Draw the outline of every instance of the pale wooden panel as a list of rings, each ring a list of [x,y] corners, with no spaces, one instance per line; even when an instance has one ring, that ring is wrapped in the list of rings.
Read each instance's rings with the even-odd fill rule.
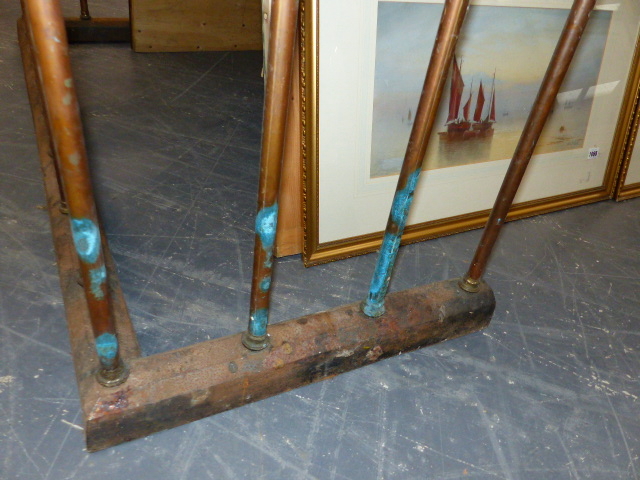
[[[268,28],[270,4],[269,0],[219,0],[213,1],[190,0],[131,0],[132,41],[134,50],[140,52],[154,52],[243,49],[263,49],[262,28],[265,27],[265,43],[268,42]],[[287,137],[284,150],[282,177],[279,198],[279,216],[276,255],[281,257],[301,253],[303,237],[302,214],[302,179],[299,74],[299,51],[296,44],[293,65],[293,78],[287,127]]]
[[[296,42],[294,55],[292,84],[287,123],[287,133],[284,150],[282,174],[279,197],[279,214],[276,247],[276,256],[280,257],[302,253],[303,234],[302,215],[302,171],[301,148],[300,88],[299,79],[299,50]]]
[[[262,50],[262,23],[261,0],[216,0],[212,1],[194,0],[131,0],[132,45],[135,52],[166,52],[220,50]]]

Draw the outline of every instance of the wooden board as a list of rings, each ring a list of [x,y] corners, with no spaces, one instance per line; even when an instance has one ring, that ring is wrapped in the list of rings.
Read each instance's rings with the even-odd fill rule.
[[[239,334],[211,340],[180,349],[145,357],[132,359],[129,364],[132,373],[127,383],[116,389],[101,387],[91,376],[79,383],[84,417],[88,451],[95,451],[253,402],[406,352],[482,330],[488,326],[495,306],[495,299],[489,286],[483,282],[478,293],[466,293],[457,286],[457,280],[449,280],[390,294],[387,298],[385,315],[374,320],[361,313],[357,303],[271,325],[269,329],[272,347],[258,352],[251,352],[242,346]]]
[[[186,51],[263,49],[262,31],[268,33],[270,6],[269,0],[218,0],[214,2],[199,2],[195,0],[178,1],[174,0],[131,0],[132,47],[137,52],[173,52]],[[275,254],[279,257],[301,253],[303,238],[302,205],[302,185],[300,85],[299,49],[296,45],[293,67],[294,71],[287,125],[287,138],[285,143],[281,187],[279,198],[280,209]],[[265,36],[265,45],[268,40]]]
[[[132,32],[132,46],[135,52],[173,52],[219,50],[262,50],[262,23],[261,0],[218,0],[212,1],[190,0],[130,0],[130,12]]]
[[[282,176],[280,185],[279,202],[280,207],[276,243],[275,256],[280,257],[302,253],[303,233],[302,210],[302,173],[300,92],[298,47],[296,46],[294,53],[293,67],[294,71],[290,97],[285,144],[283,158]]]

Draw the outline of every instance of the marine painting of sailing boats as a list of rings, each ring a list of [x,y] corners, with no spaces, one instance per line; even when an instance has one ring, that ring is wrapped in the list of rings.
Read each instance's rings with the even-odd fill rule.
[[[423,169],[435,169],[506,159],[512,155],[567,16],[567,9],[471,6],[455,54],[430,141]],[[442,4],[407,2],[378,2],[370,177],[377,177],[398,174],[413,122],[442,8]],[[536,153],[547,153],[582,148],[587,129],[611,18],[610,11],[594,11],[579,49],[536,149]]]
[[[474,95],[473,80],[464,106],[460,109],[464,88],[464,83],[461,72],[462,62],[459,63],[454,54],[451,77],[448,108],[448,113],[445,131],[439,132],[441,142],[455,142],[492,136],[494,131],[493,125],[496,121],[495,96],[495,71],[493,78],[487,113],[484,117],[485,97],[482,80],[476,93],[475,105],[473,117],[470,116],[471,108]]]

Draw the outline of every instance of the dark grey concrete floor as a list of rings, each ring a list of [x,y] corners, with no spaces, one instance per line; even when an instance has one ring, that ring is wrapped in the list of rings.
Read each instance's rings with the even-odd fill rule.
[[[487,331],[405,355],[251,405],[91,455],[84,451],[79,405],[52,248],[32,126],[15,35],[18,2],[0,2],[0,479],[241,479],[633,479],[640,473],[639,365],[640,265],[640,201],[606,202],[508,224],[486,276],[497,296],[497,311]],[[146,355],[242,330],[247,318],[260,131],[262,85],[259,53],[134,54],[125,46],[73,46],[72,56],[102,213],[128,304]],[[362,299],[376,257],[370,255],[305,270],[297,256],[278,261],[272,314],[276,322]],[[403,248],[392,287],[397,290],[462,274],[480,233],[471,232]]]

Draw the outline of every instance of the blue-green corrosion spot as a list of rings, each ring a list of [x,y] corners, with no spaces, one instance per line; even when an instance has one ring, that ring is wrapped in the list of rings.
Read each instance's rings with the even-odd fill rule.
[[[268,292],[270,288],[271,284],[271,276],[266,276],[261,280],[260,285],[260,290],[264,293]]]
[[[384,302],[393,268],[399,247],[401,238],[401,234],[391,234],[387,233],[384,237],[379,256],[371,283],[369,293],[363,305],[362,309],[365,314],[371,317],[376,317],[384,314]]]
[[[118,342],[116,336],[110,333],[105,333],[96,338],[96,349],[101,362],[103,365],[110,366],[112,365],[116,357],[118,350]]]
[[[396,192],[391,209],[391,219],[397,226],[396,233],[385,233],[370,288],[369,293],[362,307],[363,312],[370,317],[376,317],[384,314],[384,302],[397,254],[416,186],[420,175],[420,170],[415,170],[408,178],[404,188]]]
[[[268,313],[268,309],[263,308],[257,310],[250,315],[250,324],[249,333],[256,337],[261,337],[267,334]]]
[[[103,285],[105,284],[107,275],[105,266],[103,265],[99,267],[89,271],[90,283],[90,289],[92,293],[96,299],[100,300],[104,299]]]
[[[263,248],[267,249],[273,247],[276,235],[278,212],[278,205],[276,201],[272,206],[266,207],[259,211],[256,218],[255,230],[262,242]]]
[[[76,250],[80,258],[83,262],[91,264],[97,261],[100,251],[100,233],[98,227],[92,220],[84,218],[73,218],[71,221],[72,236]]]
[[[256,217],[255,230],[261,241],[262,247],[266,254],[266,258],[264,264],[264,268],[272,268],[273,262],[273,248],[276,236],[278,213],[278,203],[276,203],[259,211]]]
[[[413,198],[414,193],[420,174],[420,170],[417,170],[408,176],[405,188],[396,192],[391,209],[391,216],[392,220],[398,227],[401,233],[405,226],[408,214]]]

